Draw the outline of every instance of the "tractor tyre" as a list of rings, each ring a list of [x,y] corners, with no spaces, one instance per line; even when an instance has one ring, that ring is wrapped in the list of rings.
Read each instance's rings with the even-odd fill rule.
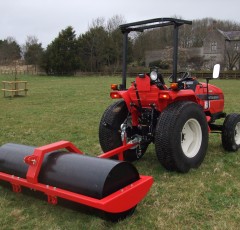
[[[196,168],[200,166],[206,154],[208,145],[208,126],[205,114],[202,108],[197,104],[193,102],[189,101],[178,101],[169,105],[161,114],[158,121],[156,128],[155,142],[155,146],[156,152],[158,159],[164,168],[171,171],[175,171],[179,172],[184,173],[188,172],[191,168]]]
[[[116,148],[122,146],[121,131],[121,127],[120,129],[121,124],[125,121],[128,115],[128,109],[126,105],[125,101],[121,100],[114,103],[107,108],[104,113],[101,119],[99,127],[99,140],[101,148],[102,148],[103,152],[107,152]],[[125,151],[123,155],[124,155],[124,160],[129,161],[131,162],[139,159],[143,156],[147,149],[148,145],[148,144],[143,143],[145,144],[140,144],[141,146],[141,154],[139,154],[139,147]],[[128,136],[129,140],[131,137]]]
[[[237,151],[240,147],[240,114],[234,113],[228,114],[224,121],[223,125],[222,136],[222,142],[223,148],[227,151]]]

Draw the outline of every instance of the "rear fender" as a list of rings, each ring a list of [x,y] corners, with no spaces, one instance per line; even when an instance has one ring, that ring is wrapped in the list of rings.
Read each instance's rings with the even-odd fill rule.
[[[174,101],[185,100],[190,101],[197,102],[197,99],[195,94],[193,90],[180,90],[178,91],[171,91],[170,95],[173,102]]]
[[[130,107],[131,107],[130,105],[131,101],[128,91],[112,91],[114,92],[110,92],[110,97],[113,99],[120,99],[122,98],[125,102],[127,106],[129,111],[130,111]]]
[[[166,90],[168,91],[161,91],[161,95],[160,93],[159,96],[158,110],[161,112],[170,104],[176,101],[191,101],[196,103],[199,104],[199,102],[195,94],[192,90],[186,90],[172,91]]]
[[[128,91],[114,91],[110,93],[110,97],[114,99],[120,99],[122,98],[125,102],[127,106],[129,112],[130,110],[132,117],[132,126],[137,126],[138,124],[138,119],[139,113],[137,109],[133,106],[131,106],[131,99]]]

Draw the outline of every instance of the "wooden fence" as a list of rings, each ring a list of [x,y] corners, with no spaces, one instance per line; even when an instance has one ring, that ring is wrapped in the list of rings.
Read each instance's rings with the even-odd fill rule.
[[[32,70],[17,70],[19,71],[13,70],[1,70],[0,68],[0,75],[14,75],[12,76],[19,75],[47,75],[45,74],[47,73],[38,71]],[[121,76],[121,72],[110,73],[100,72],[78,72],[73,76],[80,76],[78,77],[85,76]],[[220,73],[220,79],[240,79],[240,71],[223,71],[221,72]],[[202,78],[210,77],[212,76],[212,72],[195,72],[193,71],[192,70],[191,75],[201,79]],[[127,73],[128,78],[129,77],[134,77],[138,75],[138,73],[134,72],[129,73],[131,72]],[[171,74],[170,72],[161,72],[164,78],[168,78]]]

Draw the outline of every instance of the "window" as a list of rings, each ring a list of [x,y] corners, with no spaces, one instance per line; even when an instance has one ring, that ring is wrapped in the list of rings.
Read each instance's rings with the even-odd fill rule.
[[[234,45],[234,50],[238,51],[239,49],[239,45],[240,44],[236,43]]]
[[[216,51],[217,49],[217,42],[212,42],[211,45],[211,51]]]

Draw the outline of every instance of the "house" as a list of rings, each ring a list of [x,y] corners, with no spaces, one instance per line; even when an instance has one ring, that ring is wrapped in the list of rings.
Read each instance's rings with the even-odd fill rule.
[[[214,30],[210,31],[204,40],[203,50],[204,58],[205,59],[208,66],[208,67],[212,67],[215,63],[219,63],[227,69],[233,70],[235,69],[239,69],[240,67],[240,31],[224,31],[217,29],[212,29]]]
[[[179,68],[200,69],[211,69],[217,63],[221,64],[223,68],[231,70],[240,69],[240,31],[223,31],[216,28],[212,28],[207,34],[203,42],[203,46],[198,48],[194,47],[184,48],[179,47]],[[171,62],[172,48],[166,48],[162,50],[157,50],[149,51],[145,52],[145,60],[146,66],[149,66],[149,63],[159,60],[167,60]]]

